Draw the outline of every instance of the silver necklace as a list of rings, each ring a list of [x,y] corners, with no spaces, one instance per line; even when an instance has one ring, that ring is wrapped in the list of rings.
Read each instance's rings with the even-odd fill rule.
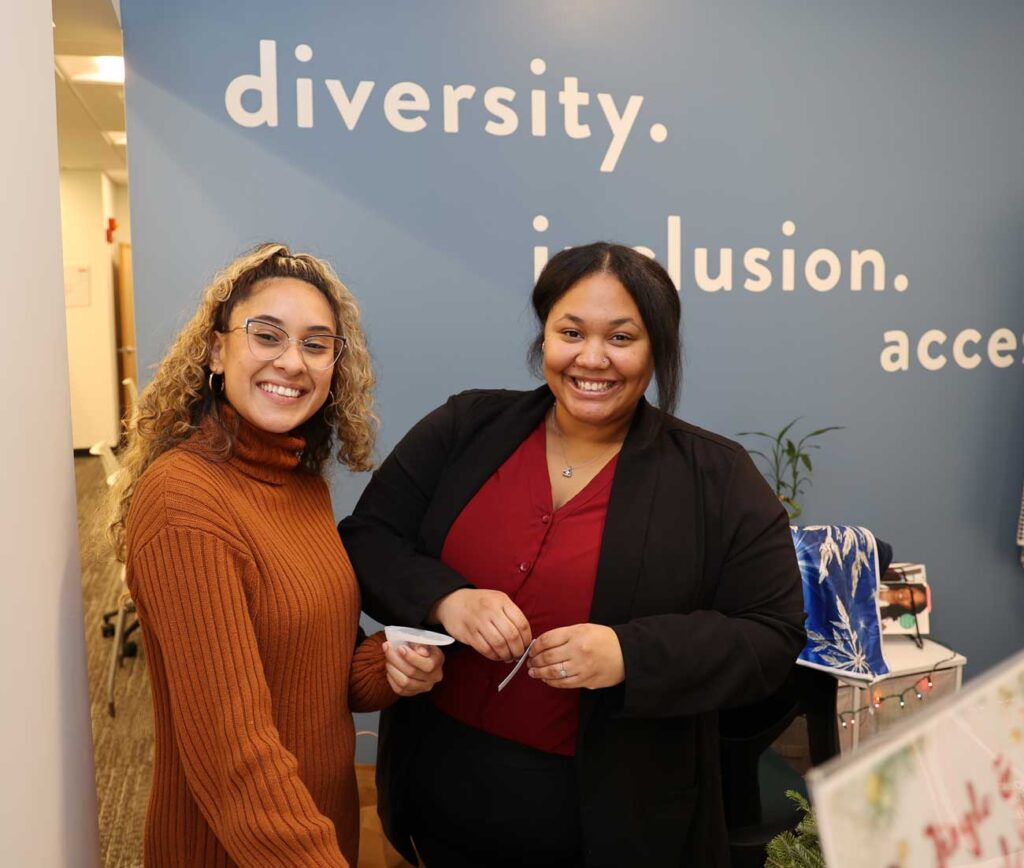
[[[603,457],[607,457],[611,452],[602,453],[584,462],[573,464],[569,461],[565,447],[564,437],[558,426],[554,408],[551,414],[551,426],[557,437],[564,464],[565,465],[561,471],[561,475],[566,478],[571,478],[575,470],[589,465]]]

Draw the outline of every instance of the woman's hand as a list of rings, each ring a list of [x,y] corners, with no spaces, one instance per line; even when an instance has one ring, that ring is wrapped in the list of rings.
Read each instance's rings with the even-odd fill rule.
[[[552,630],[540,635],[532,649],[528,663],[530,677],[540,679],[550,686],[558,688],[584,688],[593,689],[613,686],[625,681],[624,663],[618,636],[610,627],[587,623]]]
[[[444,656],[439,647],[405,643],[393,644],[385,641],[382,646],[385,653],[386,677],[393,692],[400,696],[408,697],[427,692],[442,679]]]
[[[509,596],[500,591],[463,588],[446,595],[436,603],[431,611],[429,621],[441,624],[449,634],[458,641],[470,646],[488,660],[508,662],[519,659],[529,645],[532,638],[527,618]]]

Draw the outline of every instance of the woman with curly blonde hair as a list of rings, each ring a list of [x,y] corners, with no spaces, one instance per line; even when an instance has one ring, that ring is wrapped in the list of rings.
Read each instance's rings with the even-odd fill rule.
[[[109,531],[117,553],[124,559],[145,642],[154,703],[156,754],[145,836],[146,865],[342,866],[356,862],[359,821],[352,712],[376,710],[431,688],[441,677],[441,655],[434,649],[388,647],[381,634],[365,639],[358,627],[360,596],[351,565],[335,530],[323,469],[336,444],[338,460],[354,471],[369,469],[374,444],[373,375],[355,301],[327,263],[279,244],[265,244],[242,256],[217,275],[142,395],[112,502]]]

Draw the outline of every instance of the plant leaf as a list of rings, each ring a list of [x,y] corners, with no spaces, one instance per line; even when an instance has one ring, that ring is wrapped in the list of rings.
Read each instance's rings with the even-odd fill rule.
[[[807,799],[802,794],[797,791],[790,789],[785,792],[786,797],[795,802],[802,811],[806,814],[810,811],[810,805]]]
[[[800,457],[804,465],[809,472],[813,472],[813,467],[809,457],[806,453],[801,453]]]
[[[834,430],[842,430],[843,426],[831,426],[819,429],[818,429],[803,436],[798,443],[798,449],[803,449],[805,444],[809,441],[824,434]]]
[[[778,439],[781,441],[792,427],[803,417],[798,416],[792,420],[786,425],[783,428],[777,435]]]

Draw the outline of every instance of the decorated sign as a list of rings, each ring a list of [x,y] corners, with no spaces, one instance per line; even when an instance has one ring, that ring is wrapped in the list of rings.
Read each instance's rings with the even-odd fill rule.
[[[989,674],[973,681],[965,690],[919,714],[888,736],[809,773],[809,781],[828,868],[954,868],[961,866],[1024,868],[1024,656],[1023,652]]]

